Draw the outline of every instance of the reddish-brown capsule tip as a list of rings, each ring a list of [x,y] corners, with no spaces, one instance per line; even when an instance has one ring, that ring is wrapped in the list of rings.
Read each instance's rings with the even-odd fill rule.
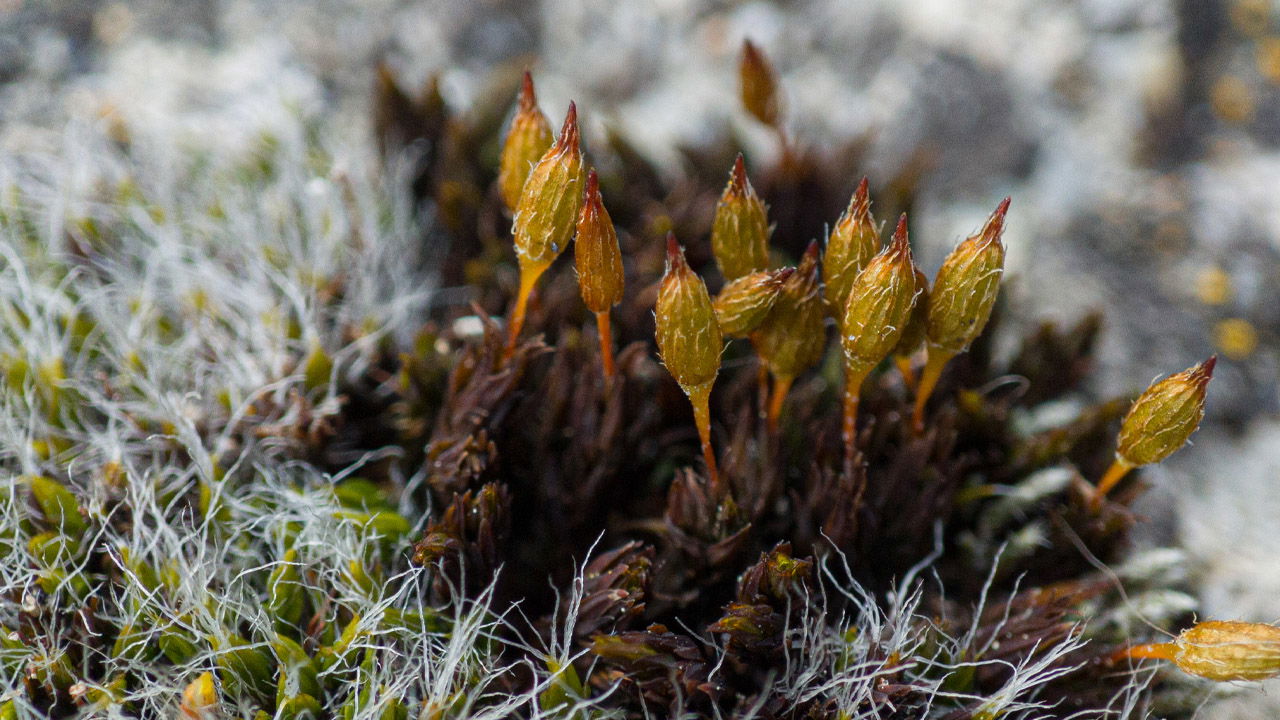
[[[900,217],[890,244],[889,252],[900,256],[910,252],[907,228],[907,216],[904,212]]]
[[[1011,197],[1007,196],[998,206],[995,213],[1002,221],[1005,216],[1006,215],[1011,203]]]
[[[860,181],[854,193],[854,206],[860,206],[869,203],[869,179],[865,175]]]
[[[668,232],[666,240],[667,253],[666,258],[666,272],[671,273],[673,269],[677,269],[686,264],[685,256],[673,232]]]
[[[811,263],[816,265],[820,248],[817,240],[811,240],[802,257],[802,266]]]
[[[1216,354],[1209,358],[1196,368],[1192,375],[1202,384],[1207,384],[1212,377],[1217,360]]]
[[[595,204],[599,204],[601,201],[599,190],[599,184],[597,172],[592,168],[588,174],[584,198],[584,203],[588,206]]]
[[[738,153],[734,166],[731,172],[731,182],[729,188],[729,192],[734,195],[741,196],[746,196],[750,189],[750,184],[746,172],[743,155]]]
[[[571,149],[576,150],[579,144],[579,130],[577,118],[576,104],[571,100],[555,149],[560,152]]]
[[[986,222],[980,234],[982,243],[985,245],[999,239],[1002,233],[1004,221],[1011,202],[1011,197],[1006,197],[999,205]]]
[[[525,71],[523,75],[522,84],[518,100],[519,107],[522,112],[531,113],[537,111],[537,100],[532,77],[530,71]]]

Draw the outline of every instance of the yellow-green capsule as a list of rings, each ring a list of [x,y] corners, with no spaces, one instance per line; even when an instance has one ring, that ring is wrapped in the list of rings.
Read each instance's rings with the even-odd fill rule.
[[[1123,420],[1114,460],[1096,486],[1090,505],[1095,511],[1101,508],[1103,499],[1133,468],[1159,462],[1186,444],[1199,425],[1203,417],[1207,386],[1216,364],[1216,355],[1198,365],[1154,383],[1138,397]]]
[[[688,266],[684,252],[670,233],[667,238],[667,257],[665,274],[662,279],[655,310],[656,336],[660,357],[670,373],[686,391],[690,388],[713,382],[719,371],[723,339],[705,283]]]
[[[902,214],[889,246],[869,262],[851,286],[842,322],[842,347],[848,372],[857,376],[864,376],[892,352],[908,324],[917,295],[915,269],[909,244],[905,214]]]
[[[514,244],[522,270],[527,267],[544,269],[566,249],[573,236],[582,201],[585,172],[582,153],[580,148],[576,106],[571,102],[559,139],[541,158],[531,171],[519,198],[513,224]]]
[[[773,307],[781,291],[783,283],[795,272],[795,268],[788,267],[776,270],[755,272],[737,279],[725,285],[713,301],[713,308],[719,325],[724,335],[730,337],[745,337],[759,327]]]
[[[820,361],[826,344],[823,302],[821,298],[817,242],[809,244],[796,270],[782,285],[778,298],[762,325],[750,336],[757,351],[775,377],[793,379]]]
[[[588,175],[584,202],[576,224],[575,255],[575,265],[578,275],[581,296],[588,309],[596,313],[606,312],[622,300],[624,288],[624,271],[617,234],[612,221],[603,204],[596,172],[592,169]]]
[[[930,351],[953,356],[965,350],[981,333],[988,321],[998,293],[1005,257],[1005,249],[1001,241],[1003,225],[1011,199],[1005,198],[979,232],[960,243],[948,256],[939,270],[929,295],[926,333]]]
[[[829,314],[838,322],[842,322],[850,291],[856,278],[876,254],[879,246],[878,232],[870,207],[868,180],[864,177],[860,182],[852,197],[849,205],[830,232],[823,255],[824,294]]]
[[[925,324],[928,357],[917,387],[912,421],[913,431],[917,434],[923,433],[926,403],[951,358],[964,351],[983,331],[994,307],[1003,270],[1005,250],[1000,238],[1011,198],[1005,198],[978,233],[961,242],[945,259],[928,294]]]
[[[1198,427],[1203,417],[1207,386],[1216,363],[1215,355],[1200,364],[1154,383],[1138,397],[1124,419],[1117,441],[1117,458],[1134,467],[1160,462],[1185,444]]]
[[[508,210],[514,212],[518,205],[522,190],[534,164],[541,159],[554,140],[553,130],[548,120],[538,107],[531,74],[525,71],[516,111],[513,117],[500,154],[498,181],[500,194]]]
[[[1205,621],[1185,630],[1171,642],[1135,646],[1122,652],[1120,656],[1134,658],[1158,658],[1172,661],[1184,672],[1220,682],[1265,680],[1280,675],[1280,627],[1262,623],[1231,621]]]
[[[745,109],[764,124],[776,127],[780,118],[779,85],[776,72],[764,54],[748,39],[744,39],[743,47],[739,65],[740,97]]]
[[[769,233],[766,208],[747,178],[743,157],[739,153],[728,183],[718,203],[714,217],[711,238],[712,251],[726,281],[731,281],[751,273],[768,269],[768,239]]]
[[[715,488],[721,488],[710,436],[710,420],[709,399],[711,390],[719,370],[723,339],[705,283],[689,268],[683,251],[672,233],[667,235],[667,261],[655,308],[656,338],[662,361],[691,401],[704,459],[707,465],[710,483]]]

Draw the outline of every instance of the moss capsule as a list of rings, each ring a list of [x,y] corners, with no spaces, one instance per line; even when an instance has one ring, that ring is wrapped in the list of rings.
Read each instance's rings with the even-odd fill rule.
[[[711,238],[712,250],[718,265],[727,282],[768,267],[768,229],[766,208],[747,178],[743,157],[738,155],[728,183],[718,203],[714,217]]]
[[[553,130],[548,120],[538,107],[532,78],[529,72],[525,72],[517,104],[517,108],[504,141],[499,162],[498,186],[502,198],[508,210],[514,212],[517,208],[523,187],[533,167],[544,155],[554,140]]]

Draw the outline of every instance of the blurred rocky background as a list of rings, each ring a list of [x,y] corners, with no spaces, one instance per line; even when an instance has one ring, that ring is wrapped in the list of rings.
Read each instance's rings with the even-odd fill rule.
[[[100,125],[155,153],[241,151],[300,118],[334,127],[347,138],[352,163],[371,157],[370,103],[374,65],[385,60],[410,87],[437,75],[445,102],[460,110],[509,87],[520,69],[534,68],[543,106],[555,118],[572,97],[582,109],[588,143],[615,128],[675,178],[684,159],[673,149],[734,135],[760,164],[777,152],[775,138],[743,113],[737,100],[736,60],[743,38],[750,37],[770,56],[782,75],[790,135],[803,147],[856,147],[871,179],[912,178],[912,237],[927,272],[1007,194],[1014,198],[1008,226],[1011,309],[1017,318],[1071,320],[1089,309],[1106,310],[1099,392],[1137,391],[1154,377],[1221,355],[1198,445],[1155,470],[1156,486],[1141,510],[1153,518],[1153,540],[1184,546],[1205,617],[1280,621],[1280,404],[1277,395],[1280,303],[1280,5],[1264,0],[801,0],[775,2],[504,0],[230,0],[214,1],[0,0],[0,152],[55,158],[68,151],[70,128]],[[1253,688],[1214,717],[1274,717],[1273,701]]]

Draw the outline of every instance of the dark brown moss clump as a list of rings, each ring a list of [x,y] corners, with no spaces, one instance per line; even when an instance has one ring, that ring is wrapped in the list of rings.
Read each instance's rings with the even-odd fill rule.
[[[568,594],[574,573],[595,546],[575,640],[590,651],[577,666],[587,688],[623,684],[605,703],[635,716],[681,710],[707,716],[840,717],[854,710],[882,717],[972,717],[989,697],[1021,666],[1083,630],[1093,642],[1054,660],[1050,667],[1071,670],[1039,689],[1037,698],[1061,713],[1102,708],[1129,679],[1107,661],[1120,638],[1088,626],[1089,611],[1118,601],[1087,556],[1111,562],[1122,558],[1132,517],[1123,506],[1140,488],[1132,482],[1098,513],[1089,508],[1087,490],[1111,460],[1114,432],[1125,401],[1088,405],[1082,390],[1100,320],[1093,316],[1066,330],[1047,324],[1029,335],[1009,362],[997,362],[989,350],[1000,316],[943,369],[917,432],[910,427],[915,394],[894,370],[873,370],[862,392],[852,462],[843,453],[838,349],[818,326],[825,359],[819,369],[798,368],[776,432],[765,421],[764,367],[745,342],[730,343],[710,403],[721,481],[704,473],[689,405],[656,357],[652,313],[665,258],[661,230],[672,229],[684,239],[691,268],[719,281],[708,240],[722,177],[694,175],[670,190],[617,138],[595,153],[626,263],[628,296],[616,310],[613,330],[624,348],[612,383],[602,378],[590,321],[569,271],[552,269],[525,326],[533,330],[509,361],[500,358],[501,332],[492,325],[478,341],[442,336],[461,349],[442,405],[430,407],[397,402],[402,427],[423,427],[423,413],[436,417],[426,448],[430,491],[441,514],[418,546],[418,559],[436,562],[447,577],[464,561],[486,573],[500,563],[499,596],[547,618],[561,617],[546,579]],[[879,665],[885,673],[877,689],[853,709],[822,693],[799,703],[772,684],[794,667],[800,628],[868,610],[835,586],[856,581],[873,605],[923,563],[946,590],[926,584],[920,612],[939,619],[923,633],[954,638],[972,632],[964,649],[936,640],[918,647],[915,658],[872,654],[859,660]],[[788,150],[760,184],[765,203],[807,203],[802,213],[834,221],[842,208],[823,199],[849,196],[834,162]],[[483,263],[475,298],[496,316],[510,303],[513,255],[491,251],[501,241],[482,230],[506,224],[497,199],[483,202],[477,225],[456,227],[452,246],[471,250],[440,268],[446,278],[460,273],[457,263]],[[1029,434],[1019,424],[1041,404],[1066,399],[1081,403],[1075,421]],[[795,228],[779,222],[773,248],[798,262]],[[467,174],[480,178],[473,192],[486,198],[493,167],[478,162]],[[410,371],[401,390],[411,397],[432,384]],[[944,671],[922,671],[919,662],[978,664]],[[814,686],[836,679],[840,669],[815,669]],[[1006,496],[1021,488],[1032,498],[1012,511]],[[720,148],[698,152],[701,159],[730,155]],[[812,296],[820,313],[823,293],[815,286]],[[935,698],[940,687],[960,696]]]

